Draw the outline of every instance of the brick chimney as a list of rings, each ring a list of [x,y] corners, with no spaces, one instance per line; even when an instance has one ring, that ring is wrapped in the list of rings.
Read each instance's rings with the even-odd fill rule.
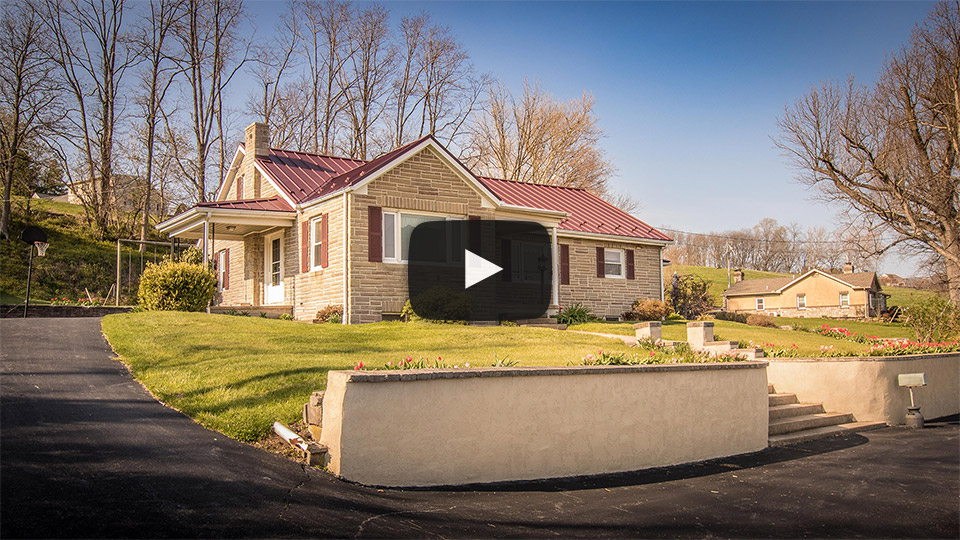
[[[855,269],[853,264],[849,262],[848,262],[844,264],[843,269],[843,273],[845,274],[849,274],[853,273]]]
[[[736,269],[732,274],[732,279],[733,283],[737,283],[744,280],[744,272],[740,269]]]
[[[268,157],[270,147],[270,136],[268,124],[257,122],[246,127],[245,132],[244,156],[240,172],[244,175],[243,185],[243,192],[246,198],[261,198],[261,178],[255,167],[256,158]]]

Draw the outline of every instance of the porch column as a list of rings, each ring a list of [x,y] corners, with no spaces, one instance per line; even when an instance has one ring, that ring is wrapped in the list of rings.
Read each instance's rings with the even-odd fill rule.
[[[559,253],[557,231],[557,227],[552,227],[551,232],[552,274],[551,301],[547,311],[548,315],[556,314],[559,310]]]
[[[202,245],[202,262],[204,269],[208,269],[208,249],[209,227],[209,213],[207,213],[205,217],[203,222]]]

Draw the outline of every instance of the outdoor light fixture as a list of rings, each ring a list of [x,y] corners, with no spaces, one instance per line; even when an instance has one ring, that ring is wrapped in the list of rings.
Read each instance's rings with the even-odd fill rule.
[[[908,387],[910,392],[910,398],[911,404],[906,415],[906,426],[912,428],[924,428],[924,420],[919,407],[915,405],[913,390],[914,387],[926,386],[926,380],[925,373],[913,373],[909,374],[898,374],[898,385],[901,387]]]
[[[227,225],[226,228],[227,231],[230,232],[234,231],[238,228],[234,225]]]

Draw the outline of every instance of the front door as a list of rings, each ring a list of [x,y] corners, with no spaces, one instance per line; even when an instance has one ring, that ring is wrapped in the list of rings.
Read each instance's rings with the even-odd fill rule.
[[[284,302],[284,292],[282,276],[283,266],[283,244],[282,231],[265,237],[265,249],[264,258],[265,262],[264,285],[264,304],[278,304]]]

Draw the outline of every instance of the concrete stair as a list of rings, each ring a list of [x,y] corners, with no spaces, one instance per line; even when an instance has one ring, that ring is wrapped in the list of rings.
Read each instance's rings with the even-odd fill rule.
[[[559,330],[565,330],[568,325],[557,323],[556,319],[548,317],[540,317],[542,318],[527,319],[523,319],[515,321],[519,326],[527,327],[548,328]]]
[[[768,437],[768,446],[782,446],[831,436],[877,429],[886,426],[884,422],[857,422],[851,413],[826,412],[821,404],[813,403],[801,403],[794,393],[777,393],[772,385],[768,385],[769,420]]]

